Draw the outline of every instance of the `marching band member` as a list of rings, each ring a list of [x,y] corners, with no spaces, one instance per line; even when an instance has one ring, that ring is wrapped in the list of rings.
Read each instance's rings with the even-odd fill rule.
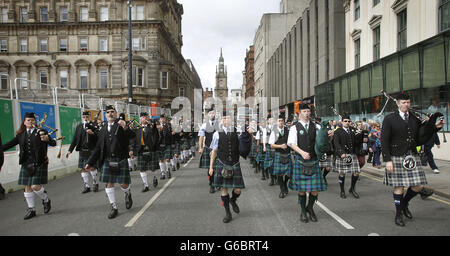
[[[216,112],[213,107],[208,109],[208,116],[209,120],[201,126],[200,130],[198,134],[199,138],[199,154],[201,155],[200,159],[199,168],[204,169],[208,169],[208,177],[210,189],[209,193],[215,193],[215,189],[213,183],[214,176],[210,175],[209,176],[210,159],[210,155],[212,150],[210,146],[212,141],[213,135],[218,129],[218,123],[215,119]]]

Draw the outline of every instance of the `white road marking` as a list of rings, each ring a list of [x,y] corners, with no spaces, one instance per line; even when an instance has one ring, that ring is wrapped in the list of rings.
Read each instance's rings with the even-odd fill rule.
[[[77,233],[71,233],[69,234],[67,235],[69,236],[81,236]]]
[[[185,167],[190,163],[193,158],[192,158],[190,159],[189,159],[187,163],[184,165],[182,166]]]
[[[381,236],[377,233],[371,233],[369,234],[367,235],[369,236]]]
[[[172,177],[164,186],[164,187],[155,194],[140,211],[124,226],[127,227],[132,227],[134,224],[142,215],[156,200],[166,189],[176,178],[177,177]]]
[[[315,203],[320,207],[332,217],[343,226],[347,229],[354,229],[354,227],[349,224],[341,218],[326,207],[318,201]]]

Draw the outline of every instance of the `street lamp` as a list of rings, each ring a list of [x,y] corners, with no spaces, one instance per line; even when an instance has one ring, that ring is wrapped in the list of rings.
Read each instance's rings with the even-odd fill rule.
[[[127,1],[129,17],[128,18],[128,36],[129,34],[128,43],[128,102],[131,103],[133,102],[132,75],[132,25],[131,21],[132,17],[132,9],[131,0]]]

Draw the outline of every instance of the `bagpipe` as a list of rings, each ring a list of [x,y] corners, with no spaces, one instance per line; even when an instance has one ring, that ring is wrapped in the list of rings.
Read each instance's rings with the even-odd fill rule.
[[[45,112],[44,114],[44,118],[40,121],[38,125],[34,125],[35,129],[36,127],[39,135],[39,136],[48,135],[49,137],[54,133],[58,131],[58,129],[57,128],[53,128],[45,124],[47,118],[47,114]],[[57,158],[61,158],[62,149],[62,145],[63,141],[65,138],[64,136],[60,136],[56,138],[56,141],[61,140],[61,144],[60,149],[57,155]],[[44,129],[44,127],[52,131],[49,132]]]
[[[315,111],[314,112],[314,117],[313,115],[312,121],[316,124],[320,125],[321,128],[317,131],[314,149],[319,161],[326,161],[327,157],[326,153],[330,151],[331,149],[331,141],[332,139],[328,134],[329,131],[332,130],[331,126],[329,125],[329,121],[327,120],[320,122],[318,117]]]
[[[133,125],[133,127],[136,123],[137,127],[141,128],[143,126],[134,118],[130,120],[126,120],[126,117],[124,113],[121,113],[119,116],[119,120],[122,120],[126,122],[126,127],[127,125],[130,129],[131,128],[130,125]]]

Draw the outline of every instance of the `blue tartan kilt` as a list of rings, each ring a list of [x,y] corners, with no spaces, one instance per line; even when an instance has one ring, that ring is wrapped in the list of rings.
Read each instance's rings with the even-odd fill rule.
[[[160,148],[159,153],[159,160],[171,159],[172,158],[172,154],[171,145],[167,145],[167,146]]]
[[[112,157],[108,160],[105,160],[101,170],[100,181],[106,183],[130,184],[131,182],[129,167],[127,159],[120,160],[120,159],[116,157]],[[111,172],[110,169],[109,162],[111,161],[115,161],[119,162],[119,172],[116,174]]]
[[[296,154],[294,159],[294,168],[292,169],[292,173],[291,178],[289,182],[289,188],[296,191],[300,192],[304,192],[325,191],[327,188],[327,186],[320,170],[319,164],[317,159],[312,159],[306,162],[316,161],[313,174],[310,176],[304,175],[303,170],[303,165],[299,162],[302,158]]]
[[[256,160],[258,163],[263,162],[264,162],[265,156],[265,152],[263,150],[263,145],[261,144],[258,146],[259,152],[257,152]]]
[[[79,157],[78,164],[78,168],[83,169],[86,165],[91,153],[91,151],[79,151]],[[91,167],[95,167],[93,168],[97,169],[97,164],[95,164]]]
[[[257,154],[256,150],[257,148],[256,142],[252,142],[251,146],[251,150],[249,156],[251,158],[256,158]]]
[[[224,179],[221,173],[224,167],[222,163],[217,159],[215,164],[214,173],[214,180],[213,185],[214,187],[231,188],[245,188],[244,180],[242,174],[241,168],[239,163],[233,166],[233,170],[234,174],[232,178],[228,179]]]
[[[176,155],[180,155],[180,150],[181,146],[179,142],[176,142],[176,143],[172,145],[172,149],[173,149],[172,151],[173,155],[178,154]]]
[[[209,169],[210,165],[210,154],[212,150],[208,147],[205,146],[203,150],[203,152],[200,158],[199,167],[200,168],[205,169]]]
[[[139,154],[137,158],[137,166],[136,170],[139,171],[155,171],[160,168],[159,165],[159,157],[158,152],[154,151],[155,152],[150,152],[150,155],[148,156],[144,156],[143,154]]]
[[[25,169],[22,164],[22,166],[19,174],[18,183],[20,185],[30,186],[33,185],[38,185],[47,184],[48,182],[48,164],[42,164],[41,166],[37,167],[33,176],[28,176],[25,171]]]
[[[271,157],[271,152],[275,153],[274,152],[270,147],[271,146],[267,146],[266,149],[264,161],[264,169],[267,169],[273,167],[273,160],[274,160],[272,156]],[[272,171],[273,170],[270,170],[271,174],[273,174]]]
[[[292,160],[293,159],[289,158],[289,162],[286,164],[282,164],[280,160],[281,153],[277,152],[275,152],[275,156],[273,162],[273,169],[272,174],[275,175],[286,175],[290,176],[292,173]]]

